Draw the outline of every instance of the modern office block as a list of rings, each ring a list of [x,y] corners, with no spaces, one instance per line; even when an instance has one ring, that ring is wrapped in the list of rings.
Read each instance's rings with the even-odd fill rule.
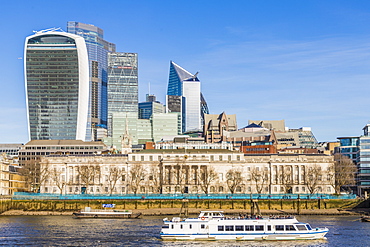
[[[103,30],[93,25],[78,22],[70,21],[67,24],[67,32],[81,36],[85,39],[88,54],[89,72],[89,110],[88,121],[90,130],[88,131],[86,140],[97,140],[97,128],[107,128],[108,114],[108,52],[115,52],[115,44],[108,42],[103,39]]]
[[[181,131],[180,127],[178,123],[179,121],[179,117],[178,113],[153,113],[151,117],[152,138],[154,142],[156,142],[160,141],[166,136],[174,136],[178,135]]]
[[[88,110],[89,88],[89,68],[87,51],[84,38],[77,35],[64,32],[59,29],[50,29],[37,32],[26,38],[24,52],[24,67],[27,109],[29,140],[85,140],[88,135]]]
[[[167,112],[180,112],[182,119],[182,132],[195,132],[202,131],[202,127],[204,115],[209,113],[207,105],[203,96],[200,89],[200,82],[197,76],[198,73],[194,74],[194,75],[184,69],[175,63],[171,61],[170,64],[169,80],[166,101]]]
[[[138,59],[137,53],[131,53],[113,52],[108,54],[108,112],[138,112]]]
[[[139,112],[139,119],[148,119],[155,113],[165,113],[165,106],[161,103],[158,101],[156,101],[156,99],[155,95],[151,95],[147,94],[146,97],[146,102],[142,102],[138,104]]]

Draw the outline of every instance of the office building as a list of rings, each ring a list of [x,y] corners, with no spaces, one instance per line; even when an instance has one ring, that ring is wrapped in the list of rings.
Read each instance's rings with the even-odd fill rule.
[[[165,106],[161,103],[158,101],[156,101],[156,99],[155,95],[151,95],[147,94],[146,97],[146,102],[143,102],[139,103],[138,107],[139,109],[139,118],[142,119],[149,119],[152,115],[154,113],[165,113]]]
[[[138,58],[137,53],[131,53],[113,52],[108,54],[108,113],[117,112],[137,112],[138,100]]]
[[[107,128],[108,114],[108,52],[115,52],[115,44],[108,42],[103,39],[103,30],[93,25],[70,21],[67,24],[67,32],[81,36],[85,39],[88,55],[89,73],[89,111],[88,120],[89,128],[86,140],[97,140],[97,128]]]
[[[208,114],[208,108],[205,100],[201,92],[201,83],[197,76],[198,73],[194,74],[194,75],[184,69],[172,61],[171,60],[170,65],[169,79],[166,100],[167,112],[180,112],[182,121],[182,132],[198,132],[203,130],[203,124],[204,114]]]
[[[32,35],[26,38],[24,52],[24,65],[27,111],[29,140],[85,140],[88,135],[88,110],[89,88],[89,72],[87,51],[84,39],[80,36],[64,32],[59,29],[49,29],[36,32]]]

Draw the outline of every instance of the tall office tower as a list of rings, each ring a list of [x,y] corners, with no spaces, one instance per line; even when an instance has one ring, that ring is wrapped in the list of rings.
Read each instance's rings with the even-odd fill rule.
[[[108,125],[109,135],[111,134],[112,116],[113,112],[132,112],[138,114],[138,57],[137,53],[112,52],[108,54]]]
[[[32,35],[27,37],[25,41],[24,56],[24,67],[27,109],[29,140],[54,140],[58,139],[73,140],[85,140],[86,136],[88,116],[89,78],[88,58],[85,41],[82,37],[72,34],[64,32],[59,29],[50,29],[39,31]]]
[[[194,75],[190,73],[172,61],[171,60],[170,65],[169,80],[166,101],[167,112],[180,112],[182,120],[182,132],[195,132],[202,131],[203,125],[204,114],[209,114],[207,104],[200,90],[200,82],[197,76],[198,72]]]
[[[115,44],[107,42],[103,38],[103,30],[93,25],[70,21],[67,24],[67,32],[70,33],[79,35],[85,39],[88,55],[89,63],[90,81],[89,90],[90,94],[89,103],[89,110],[88,121],[90,130],[87,133],[86,140],[97,140],[97,128],[107,128],[108,114],[108,95],[107,91],[108,77],[108,52],[115,52]]]

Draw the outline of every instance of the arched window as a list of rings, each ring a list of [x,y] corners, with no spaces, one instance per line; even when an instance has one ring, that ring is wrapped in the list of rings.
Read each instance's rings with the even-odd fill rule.
[[[239,192],[240,194],[241,190],[241,186],[237,186],[236,188],[236,192]]]
[[[210,192],[213,193],[215,192],[215,187],[213,186],[210,187]]]
[[[145,193],[145,187],[143,186],[141,186],[140,191],[141,193]]]
[[[219,193],[223,193],[224,191],[224,189],[221,185],[219,188]]]

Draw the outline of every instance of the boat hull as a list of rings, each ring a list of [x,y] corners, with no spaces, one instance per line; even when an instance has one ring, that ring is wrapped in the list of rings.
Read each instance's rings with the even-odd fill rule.
[[[73,213],[73,215],[74,218],[114,218],[118,219],[129,218],[138,218],[142,215],[140,213],[136,214],[120,213],[109,213],[91,212],[77,212]]]
[[[261,234],[216,234],[188,234],[190,235],[184,234],[183,235],[177,234],[161,234],[161,238],[164,240],[223,240],[233,240],[248,241],[270,240],[274,241],[281,240],[315,240],[326,239],[325,236],[328,231],[322,231],[324,232],[311,233],[303,234],[305,233],[295,234],[267,234],[269,233]]]

